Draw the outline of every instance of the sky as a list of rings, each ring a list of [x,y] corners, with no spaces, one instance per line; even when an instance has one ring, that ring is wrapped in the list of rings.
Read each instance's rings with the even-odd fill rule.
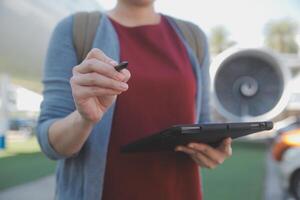
[[[300,0],[227,0],[223,1],[217,0],[156,0],[155,4],[157,11],[179,18],[191,21],[199,25],[209,36],[211,28],[220,25],[224,26],[227,29],[231,39],[237,42],[241,46],[252,47],[263,46],[264,26],[271,20],[276,20],[284,18],[290,18],[300,24]],[[117,0],[98,0],[104,9],[111,9],[115,4]],[[298,36],[298,40],[300,41],[300,36]]]

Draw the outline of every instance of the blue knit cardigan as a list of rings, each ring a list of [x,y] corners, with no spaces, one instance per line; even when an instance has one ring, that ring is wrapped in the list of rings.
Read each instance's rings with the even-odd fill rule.
[[[104,179],[107,152],[115,104],[113,104],[105,114],[99,123],[95,125],[90,135],[81,150],[75,155],[70,157],[66,157],[56,152],[49,142],[48,129],[55,121],[65,117],[76,110],[72,95],[69,81],[72,75],[72,68],[78,64],[73,42],[72,25],[73,27],[73,16],[69,16],[61,21],[56,27],[51,38],[45,63],[43,78],[44,89],[43,93],[44,99],[41,105],[41,112],[39,117],[37,130],[38,134],[38,140],[42,150],[50,159],[58,160],[56,174],[56,199],[63,200],[100,200],[102,196],[102,191]],[[209,76],[208,72],[209,58],[207,43],[203,31],[201,37],[205,40],[202,47],[205,51],[205,55],[203,63],[199,63],[192,49],[187,43],[172,17],[166,16],[168,20],[178,35],[185,46],[189,56],[197,82],[196,109],[197,107],[197,122],[207,122],[209,119]],[[119,41],[115,30],[107,16],[104,13],[99,24],[95,38],[93,43],[93,47],[98,48],[117,61],[119,61],[120,55]]]

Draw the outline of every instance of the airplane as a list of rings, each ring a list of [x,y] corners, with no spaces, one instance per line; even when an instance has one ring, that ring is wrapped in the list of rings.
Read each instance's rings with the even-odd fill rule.
[[[32,0],[2,0],[0,3],[0,21],[1,25],[0,34],[0,73],[6,73],[11,77],[12,82],[37,92],[41,94],[42,88],[41,80],[42,74],[43,64],[50,36],[57,22],[66,16],[78,11],[102,10],[101,4],[96,0],[78,0],[74,1],[66,0],[56,0],[50,1],[42,0],[38,1]],[[273,69],[278,70],[288,68],[289,73],[285,72],[282,75],[291,74],[299,74],[300,70],[300,59],[298,55],[278,54],[274,54],[270,52],[263,51],[264,55],[272,57],[279,62],[284,64],[284,66],[280,64]],[[300,110],[300,95],[298,90],[287,85],[295,85],[285,83],[284,90],[292,91],[291,97],[286,101],[290,101],[289,105],[285,107],[284,111],[292,112],[295,110]],[[241,54],[240,50],[227,50],[216,57],[223,57],[223,60],[228,60],[229,54]],[[216,104],[220,105],[216,110],[221,111],[224,115],[224,105]],[[216,92],[215,89],[212,93],[213,99],[216,99]],[[291,76],[287,79],[292,80],[297,77]],[[228,118],[229,112],[225,112],[225,118]],[[210,67],[214,69],[214,61]],[[218,69],[224,68],[224,64],[222,67],[218,66]],[[211,74],[213,78],[216,74]],[[257,53],[261,52],[258,48]],[[212,82],[213,87],[216,84]],[[238,119],[241,116],[237,115]]]
[[[9,74],[13,82],[38,92],[41,93],[42,89],[41,81],[43,65],[48,44],[51,33],[54,27],[59,20],[68,15],[77,11],[88,10],[102,10],[101,4],[96,0],[87,1],[83,0],[69,1],[71,0],[56,0],[50,1],[42,0],[38,1],[32,0],[2,0],[0,3],[0,21],[1,25],[0,34],[0,73],[4,73]],[[270,52],[263,51],[266,56],[274,57],[279,62],[284,64],[274,68],[277,72],[283,69],[283,75],[290,74],[298,74],[294,77],[290,75],[289,80],[297,79],[300,69],[300,59],[298,55],[278,54],[274,54]],[[296,88],[289,85],[296,85],[284,83],[284,90],[292,91],[289,99],[284,101],[290,101],[289,105],[284,107],[284,111],[292,112],[295,110],[300,110],[300,91]],[[229,54],[242,54],[239,50],[233,53],[232,50],[227,50],[216,57],[223,57],[223,60],[228,60]],[[219,110],[228,118],[229,112],[222,112],[224,105],[217,104]],[[211,96],[216,100],[216,93],[215,89]],[[263,53],[258,49],[252,52]],[[285,72],[284,68],[288,68],[289,73]],[[219,65],[217,69],[224,68],[224,64],[221,68]],[[214,73],[211,77],[215,77]],[[213,87],[216,84],[212,83]],[[237,115],[238,119],[241,116]],[[215,64],[213,63],[211,69]]]
[[[37,1],[33,0],[0,0],[0,22],[1,26],[0,33],[0,73],[4,73],[10,75],[13,82],[23,85],[36,91],[41,92],[42,87],[40,82],[41,80],[43,64],[50,36],[57,22],[64,17],[78,11],[83,11],[100,10],[102,9],[97,0],[50,0],[52,1],[42,0]]]

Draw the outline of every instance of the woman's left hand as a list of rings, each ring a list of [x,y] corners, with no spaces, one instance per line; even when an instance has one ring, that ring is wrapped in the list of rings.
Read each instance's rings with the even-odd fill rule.
[[[231,145],[232,140],[231,138],[227,138],[222,141],[222,142],[219,147],[215,148],[212,147],[206,144],[200,143],[191,143],[186,146],[180,146],[176,147],[175,151],[179,152],[183,152],[189,155],[199,166],[211,169],[213,169],[224,162],[225,159],[229,158],[232,154],[232,150]]]

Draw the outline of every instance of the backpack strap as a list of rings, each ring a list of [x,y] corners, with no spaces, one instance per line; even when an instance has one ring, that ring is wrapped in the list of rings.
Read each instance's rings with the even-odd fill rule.
[[[73,32],[73,40],[77,56],[78,62],[79,64],[83,61],[90,50],[91,50],[93,42],[102,13],[98,11],[93,12],[79,12],[74,15]],[[175,22],[190,46],[193,50],[197,57],[200,64],[203,63],[204,57],[204,50],[206,47],[205,43],[206,39],[204,34],[198,27],[198,26],[192,23],[178,19],[175,19]]]
[[[178,27],[190,46],[193,50],[198,59],[199,63],[202,64],[204,60],[205,55],[205,48],[207,48],[205,35],[197,25],[193,24],[193,23],[178,19],[175,18],[175,22]]]
[[[74,15],[73,30],[73,41],[77,56],[77,60],[80,64],[85,58],[89,51],[91,50],[96,32],[101,18],[101,12],[97,11],[93,11],[95,12],[79,12]]]

